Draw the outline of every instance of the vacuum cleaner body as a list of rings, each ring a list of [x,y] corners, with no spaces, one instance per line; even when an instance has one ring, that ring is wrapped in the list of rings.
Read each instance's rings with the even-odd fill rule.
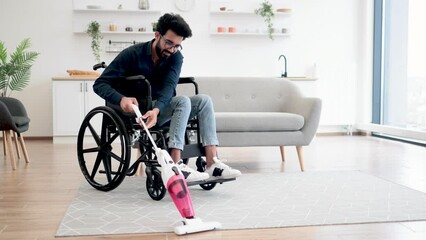
[[[156,151],[158,161],[161,166],[161,170],[163,183],[168,191],[171,197],[182,217],[187,218],[194,218],[194,212],[191,197],[185,180],[181,172],[171,158],[167,151],[160,149]]]
[[[163,182],[167,189],[170,196],[183,219],[183,225],[175,227],[174,232],[179,235],[212,230],[221,228],[221,224],[217,222],[204,222],[200,219],[195,217],[191,196],[186,182],[181,172],[172,159],[167,151],[160,149],[156,151],[158,161],[161,166],[162,178]]]
[[[152,144],[155,150],[158,162],[161,167],[161,174],[163,183],[168,190],[169,194],[183,219],[183,225],[175,227],[174,231],[178,235],[180,235],[217,229],[221,228],[221,224],[217,222],[208,222],[204,223],[201,219],[195,217],[192,201],[188,187],[183,175],[167,151],[157,147],[143,120],[139,109],[136,105],[132,105],[134,111],[137,116],[137,120],[144,129]]]

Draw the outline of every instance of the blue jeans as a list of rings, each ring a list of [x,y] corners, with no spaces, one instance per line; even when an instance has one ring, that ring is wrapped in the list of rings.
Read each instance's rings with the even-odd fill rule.
[[[176,96],[172,98],[170,105],[159,114],[157,121],[158,125],[161,126],[170,121],[169,139],[168,148],[176,148],[182,150],[185,143],[185,134],[188,120],[197,117],[199,122],[201,142],[202,142],[203,146],[212,145],[217,145],[219,144],[216,132],[216,125],[213,104],[211,98],[207,95],[199,94],[191,97],[185,96]]]

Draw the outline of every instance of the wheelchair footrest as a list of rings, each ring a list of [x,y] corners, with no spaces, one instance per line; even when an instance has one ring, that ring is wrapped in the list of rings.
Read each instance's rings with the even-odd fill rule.
[[[192,186],[196,185],[205,184],[218,183],[222,184],[222,183],[236,180],[236,178],[231,178],[229,179],[222,179],[210,180],[196,181],[188,183],[187,184],[188,186]]]

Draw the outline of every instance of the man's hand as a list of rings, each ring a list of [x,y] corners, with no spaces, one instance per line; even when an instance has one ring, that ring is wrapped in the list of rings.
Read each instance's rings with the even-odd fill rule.
[[[147,119],[146,124],[148,128],[148,129],[156,125],[157,121],[157,117],[159,113],[159,109],[157,108],[153,108],[155,109],[146,112],[142,117],[143,119]]]
[[[134,105],[138,106],[138,102],[137,102],[136,98],[130,97],[123,97],[120,102],[120,106],[123,111],[128,112],[134,112],[132,106],[132,104],[136,104]]]

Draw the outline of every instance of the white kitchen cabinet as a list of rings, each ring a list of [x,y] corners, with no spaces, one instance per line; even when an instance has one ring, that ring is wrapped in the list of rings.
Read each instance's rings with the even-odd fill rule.
[[[92,85],[93,87],[94,80],[77,80],[54,78],[52,90],[53,104],[53,130],[54,142],[60,137],[76,137],[78,133],[81,124],[86,114],[95,107],[105,105],[105,101],[93,92]]]

